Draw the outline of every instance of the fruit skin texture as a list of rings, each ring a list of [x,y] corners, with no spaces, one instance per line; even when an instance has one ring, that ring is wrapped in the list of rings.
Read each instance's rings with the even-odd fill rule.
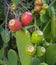
[[[40,63],[39,65],[47,65],[49,64],[42,62],[44,63]]]
[[[9,22],[8,26],[11,31],[16,31],[22,28],[21,23],[18,19],[11,19]]]
[[[38,43],[42,41],[43,37],[43,32],[39,30],[35,31],[32,33],[31,39],[32,43]]]
[[[38,46],[37,49],[37,56],[40,56],[38,57],[45,55],[43,54],[47,51],[46,50],[44,47],[40,46]]]
[[[42,7],[42,6],[37,5],[34,7],[34,11],[40,11]]]
[[[31,45],[28,45],[25,47],[25,51],[27,55],[33,56],[35,54],[36,50],[37,49],[33,46],[35,45],[29,44]]]
[[[26,26],[30,24],[32,22],[33,18],[32,13],[28,12],[24,12],[21,17],[22,26]]]

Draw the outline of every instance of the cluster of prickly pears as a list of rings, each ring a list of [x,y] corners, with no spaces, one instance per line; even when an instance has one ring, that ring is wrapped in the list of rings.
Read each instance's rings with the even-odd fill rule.
[[[36,43],[38,45],[43,39],[43,32],[39,30],[37,30],[33,32],[31,36],[31,40],[32,44],[30,45],[28,45],[26,46],[26,50],[25,51],[27,55],[31,55],[31,56],[35,54],[36,52],[37,56],[42,56],[43,56],[43,55],[45,52],[46,51],[44,47],[40,46],[35,47]],[[13,19],[9,21],[9,25],[8,25],[10,30],[13,31],[17,31],[21,29],[23,28],[21,27],[24,27],[28,25],[32,22],[33,18],[32,14],[30,12],[26,12],[22,14],[21,19],[21,23],[20,20],[16,19]]]
[[[39,15],[45,14],[46,10],[48,7],[48,5],[47,4],[43,4],[42,1],[43,0],[35,0],[34,4],[35,6],[34,7],[34,11],[39,12],[41,14]]]
[[[31,44],[27,44],[25,47],[25,54],[31,56],[41,57],[45,54],[46,50],[44,46],[40,44],[43,40],[44,36],[43,32],[41,30],[38,30],[34,31],[31,35],[30,40],[31,38]],[[47,64],[43,62],[43,63],[38,64],[40,65],[49,65]]]
[[[45,47],[44,46],[40,44],[43,40],[44,39],[44,35],[42,31],[38,29],[34,31],[33,31],[31,35],[31,39],[30,37],[31,41],[31,44],[25,46],[25,54],[28,55],[32,56],[35,55],[38,57],[40,57],[44,55],[46,51]],[[33,13],[32,13],[28,11],[27,11],[23,13],[22,12],[21,19],[22,20],[16,19],[14,19],[10,20],[8,26],[11,31],[16,31],[20,30],[24,27],[29,25],[33,20]],[[35,12],[39,12],[40,15],[45,14],[45,12],[48,7],[48,5],[47,4],[43,4],[42,1],[43,0],[35,0],[34,5],[35,5],[33,11]],[[39,65],[48,65],[46,63],[42,63]],[[14,5],[14,3],[11,7],[11,8],[15,9]],[[35,23],[35,20],[34,21]],[[13,8],[13,7],[14,7],[14,8]]]
[[[33,32],[31,36],[31,42],[32,44],[31,45],[27,45],[26,48],[26,53],[27,55],[31,55],[31,56],[36,54],[36,55],[40,57],[43,56],[46,51],[46,49],[42,46],[40,46],[40,44],[44,37],[43,36],[43,32],[39,30],[37,30]]]
[[[10,30],[12,31],[16,31],[20,29],[22,29],[22,27],[24,27],[28,25],[32,22],[33,18],[32,13],[30,12],[24,12],[21,17],[21,21],[17,19],[14,19],[10,20],[8,25]]]
[[[35,47],[34,45],[38,45],[43,40],[43,32],[39,30],[35,30],[32,34],[31,36],[31,42],[33,43],[31,45],[28,45],[26,46],[26,50],[25,50],[27,55],[28,54],[28,55],[34,55],[36,52],[37,56],[43,56],[43,55],[45,52],[46,51],[44,47],[41,46],[37,46]],[[23,27],[28,26],[33,21],[33,16],[32,13],[28,11],[24,12],[24,13],[22,13],[22,15],[21,15],[21,21],[19,19],[12,19],[9,22],[8,26],[11,31],[18,31],[18,30],[21,30]],[[40,11],[41,12],[42,10],[44,10],[48,8],[48,5],[42,3],[42,0],[35,0],[35,3],[34,4],[35,4],[34,11]],[[14,7],[14,4],[11,6],[12,9]],[[37,47],[37,48],[36,48]]]

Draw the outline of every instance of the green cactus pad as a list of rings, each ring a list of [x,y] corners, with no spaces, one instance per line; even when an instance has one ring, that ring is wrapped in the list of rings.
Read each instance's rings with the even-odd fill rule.
[[[17,65],[17,55],[15,51],[11,49],[8,51],[8,65]]]
[[[46,59],[45,59],[48,64],[49,65],[55,65],[56,63],[56,44],[52,44],[54,45],[49,45],[51,46],[47,48],[46,53]]]
[[[31,65],[32,57],[26,54],[25,51],[25,47],[27,44],[31,44],[30,37],[30,36],[29,32],[21,31],[22,30],[16,32],[16,39],[18,51],[20,58],[21,64],[24,65]]]

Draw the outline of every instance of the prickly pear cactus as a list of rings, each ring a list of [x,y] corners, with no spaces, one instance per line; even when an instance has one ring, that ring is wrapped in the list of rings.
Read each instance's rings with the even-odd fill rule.
[[[15,51],[11,49],[8,51],[8,65],[17,65],[17,55]]]
[[[56,0],[0,0],[0,65],[56,65]],[[5,14],[5,18],[4,16]],[[34,33],[35,32],[37,33]]]
[[[23,64],[21,65],[31,65],[32,57],[27,55],[25,52],[25,48],[27,44],[31,44],[30,37],[30,33],[26,31],[26,32],[21,30],[19,31],[17,31],[16,34],[16,41],[19,54],[21,63]]]
[[[53,7],[51,8],[52,12],[52,21],[51,25],[52,35],[55,40],[56,40],[56,24],[55,26],[56,22],[56,14],[54,13],[56,13],[54,8]]]
[[[2,59],[4,54],[4,48],[1,48],[0,51],[0,59]]]
[[[49,45],[51,46],[47,48],[46,55],[46,59],[45,60],[48,64],[49,65],[55,65],[56,63],[56,44],[52,44],[54,45]]]

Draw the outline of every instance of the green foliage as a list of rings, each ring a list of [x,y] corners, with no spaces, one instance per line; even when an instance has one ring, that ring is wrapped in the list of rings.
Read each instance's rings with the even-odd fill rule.
[[[46,4],[49,6],[45,11],[45,8],[44,10],[42,5],[41,4],[42,8],[38,13],[37,10],[35,13],[34,9],[35,5],[34,4],[35,0],[0,0],[0,21],[1,19],[0,24],[0,65],[8,65],[6,64],[11,65],[20,65],[21,62],[21,65],[40,65],[38,64],[42,65],[46,65],[44,64],[49,65],[55,65],[56,61],[56,0],[42,0],[43,5]],[[8,21],[13,18],[16,18],[20,20],[21,22],[21,15],[24,14],[22,13],[27,11],[32,12],[33,17],[33,21],[29,26],[23,27],[22,25],[22,30],[17,31],[15,32],[8,29]],[[37,30],[41,30],[44,34],[43,35],[44,39],[42,39],[42,42],[38,42],[38,46],[37,44],[32,44],[34,42],[31,42],[31,37],[33,32]],[[36,48],[34,49],[37,49],[34,55],[30,56],[25,53],[27,52],[28,54],[28,48],[25,48],[29,46],[26,46],[31,44]],[[38,50],[38,48],[36,47],[41,46],[46,48],[46,52],[43,56],[38,56],[37,54],[37,50],[38,52],[39,54],[42,55],[41,51],[40,51],[42,49],[39,49],[39,51]],[[15,3],[15,8],[14,10],[11,6],[13,5],[13,8]],[[4,13],[5,15],[5,20],[4,17]],[[49,45],[47,44],[45,43],[49,43]],[[2,2],[5,1],[4,3]],[[14,27],[13,25],[12,27]],[[43,48],[42,50],[44,50]],[[19,59],[18,57],[19,55]],[[17,51],[14,51],[15,50]],[[19,60],[21,61],[18,61]]]
[[[45,14],[41,16],[40,17],[41,22],[43,23],[47,22],[46,23],[48,22],[50,18],[48,14],[46,14],[49,12],[45,12],[47,13]]]
[[[39,59],[37,57],[33,57],[32,60],[32,64],[30,65],[39,65],[41,63]]]
[[[44,28],[43,30],[45,39],[46,39],[49,43],[51,39],[51,31],[50,33],[51,29],[51,22],[49,20],[48,22]]]
[[[3,28],[1,28],[1,33],[0,31],[2,39],[5,44],[7,44],[9,42],[10,38],[10,37],[7,31]]]
[[[47,1],[46,0],[42,0],[43,4],[46,4]]]
[[[1,58],[0,60],[0,64],[3,65],[5,64],[5,60],[4,62]]]
[[[16,34],[16,40],[18,51],[20,58],[21,64],[24,65],[31,65],[32,57],[27,55],[25,52],[25,48],[27,44],[31,44],[30,37],[30,33],[26,31],[26,32],[21,30],[19,31],[17,31]]]
[[[2,59],[4,55],[4,48],[1,48],[0,51],[0,59]]]
[[[17,65],[17,55],[15,51],[11,49],[8,51],[8,65]]]
[[[52,17],[51,26],[51,30],[53,38],[55,38],[56,40],[56,19],[55,10],[52,6],[51,8],[52,12]]]
[[[51,46],[47,48],[46,55],[46,59],[45,60],[48,64],[49,65],[55,65],[56,63],[56,44],[52,44],[54,45],[49,45]]]
[[[47,64],[43,62],[43,63],[38,64],[40,65],[49,65]]]

